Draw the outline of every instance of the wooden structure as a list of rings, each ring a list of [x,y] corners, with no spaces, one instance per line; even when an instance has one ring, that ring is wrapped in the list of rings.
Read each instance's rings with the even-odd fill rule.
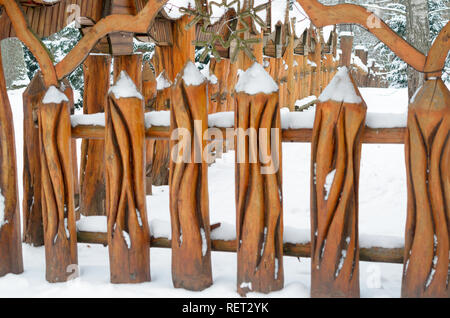
[[[214,94],[206,93],[206,82],[191,86],[183,78],[182,68],[194,57],[191,42],[197,35],[195,29],[189,33],[180,32],[191,18],[185,17],[173,22],[160,10],[167,0],[131,1],[100,1],[60,0],[49,6],[43,1],[20,1],[0,0],[2,38],[15,35],[32,51],[42,69],[25,93],[24,123],[25,135],[29,140],[24,149],[27,168],[24,186],[25,240],[34,244],[45,243],[47,281],[64,282],[70,277],[69,265],[77,265],[77,243],[75,202],[76,178],[73,161],[73,139],[82,138],[89,142],[84,151],[92,153],[93,141],[104,147],[105,203],[108,225],[106,235],[78,233],[80,241],[108,243],[112,283],[136,283],[150,280],[149,253],[150,242],[156,246],[172,247],[174,286],[197,290],[205,289],[212,283],[210,257],[211,250],[236,251],[238,259],[238,290],[242,295],[249,291],[269,292],[283,287],[282,255],[311,256],[313,265],[311,291],[312,296],[359,297],[358,260],[404,262],[402,293],[403,297],[448,297],[450,183],[449,170],[449,91],[440,78],[450,46],[449,39],[450,23],[444,27],[426,56],[415,49],[381,22],[379,29],[367,26],[368,11],[356,5],[325,6],[314,0],[298,0],[317,28],[340,23],[358,23],[364,26],[413,68],[426,74],[427,81],[410,105],[407,128],[369,129],[363,126],[365,111],[364,102],[335,102],[331,100],[318,104],[313,129],[281,129],[279,115],[280,107],[292,107],[293,100],[312,95],[318,96],[334,75],[338,61],[334,60],[336,40],[332,35],[326,42],[320,29],[311,28],[299,35],[293,34],[289,19],[276,28],[284,42],[275,36],[273,57],[267,56],[266,69],[279,85],[278,93],[252,95],[234,91],[239,67],[247,68],[249,61],[241,56],[238,63],[215,64],[213,71],[217,79]],[[283,141],[312,142],[311,216],[312,244],[282,244],[282,218],[281,173],[260,174],[261,163],[236,163],[237,240],[228,242],[211,240],[207,201],[207,167],[203,161],[186,164],[170,162],[172,241],[151,238],[147,218],[145,173],[148,169],[146,155],[146,139],[168,143],[171,132],[178,127],[192,132],[206,130],[207,105],[216,95],[215,111],[235,110],[235,128],[272,128],[281,133]],[[404,250],[361,249],[358,245],[358,179],[361,143],[405,143],[408,178],[408,215]],[[13,127],[3,74],[0,69],[0,114],[1,154],[0,188],[5,207],[0,223],[0,275],[23,272],[22,261]],[[103,78],[86,84],[86,113],[105,110],[105,126],[70,126],[70,87],[61,85],[61,80],[84,62],[86,75]],[[82,19],[83,37],[70,53],[55,65],[39,39],[54,32],[67,20],[67,5],[81,4]],[[141,57],[130,54],[129,44],[133,36],[151,38],[160,44],[153,65],[158,75],[163,71],[175,86],[168,91],[155,93],[152,76],[143,78]],[[161,97],[171,113],[171,128],[154,126],[146,128],[144,121],[144,103],[154,98],[156,111]],[[108,88],[108,56],[88,56],[91,51],[116,55],[114,83],[127,84],[133,94],[124,96]],[[248,157],[252,152],[251,146],[236,144],[237,151]],[[259,47],[255,55],[260,59],[272,49]],[[248,137],[267,146],[269,136]],[[92,206],[85,190],[81,192],[82,204]],[[102,185],[101,168],[91,182]],[[271,159],[281,163],[281,153],[271,152]],[[100,213],[101,207],[95,205],[85,211]],[[183,143],[195,144],[195,137],[183,139]],[[203,119],[202,127],[192,126],[196,119]],[[88,167],[85,157],[81,163],[85,172]],[[352,56],[349,48],[341,56]],[[38,148],[39,160],[32,156]],[[102,94],[94,97],[93,92],[102,90]],[[82,173],[82,185],[88,180]],[[327,185],[331,173],[334,181]],[[342,65],[351,63],[347,57]],[[104,194],[88,193],[97,197]],[[34,195],[41,199],[32,201]]]
[[[189,60],[184,68],[177,77],[176,84],[172,89],[173,107],[171,114],[171,132],[177,136],[170,142],[172,151],[170,165],[170,207],[172,231],[172,278],[175,287],[180,287],[192,290],[202,290],[212,285],[212,279],[209,214],[209,203],[207,170],[207,163],[203,158],[203,153],[206,143],[202,138],[207,129],[207,110],[205,106],[207,98],[207,82],[205,78],[199,83],[190,83],[189,78],[193,76],[201,76],[195,65]]]

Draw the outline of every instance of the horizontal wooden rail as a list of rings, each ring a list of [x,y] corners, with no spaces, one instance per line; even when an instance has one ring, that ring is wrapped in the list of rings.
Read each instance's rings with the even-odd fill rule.
[[[404,144],[405,128],[381,128],[377,129],[373,128],[366,128],[362,138],[363,143],[396,144]],[[101,126],[80,125],[72,128],[72,138],[95,139],[104,139],[105,131],[104,133],[105,128]],[[282,140],[285,142],[310,142],[312,135],[312,129],[282,129]],[[153,126],[150,128],[146,129],[146,139],[168,140],[170,137],[169,127],[163,126]],[[223,131],[223,135],[226,136],[226,128],[219,128]]]
[[[374,247],[370,248],[360,248],[360,261],[391,263],[403,263],[403,248],[391,248]],[[303,257],[310,257],[311,250],[310,243],[302,244],[285,243],[283,246],[284,256]],[[99,232],[77,232],[77,239],[79,243],[86,243],[107,245],[107,233]],[[211,240],[212,248],[213,251],[228,252],[236,252],[236,241]],[[151,247],[167,248],[171,248],[171,241],[166,238],[157,238],[151,237]]]

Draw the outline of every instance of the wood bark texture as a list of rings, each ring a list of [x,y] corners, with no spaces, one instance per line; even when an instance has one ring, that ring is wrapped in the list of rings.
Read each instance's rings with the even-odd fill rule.
[[[106,169],[105,173],[106,179],[106,204],[111,283],[137,283],[150,281],[149,228],[147,219],[146,206],[145,185],[144,181],[145,173],[145,136],[143,100],[136,98],[115,98],[114,94],[109,94],[106,114],[106,130],[105,149]]]
[[[23,212],[23,241],[34,246],[40,246],[44,245],[43,221],[42,216],[41,191],[42,184],[41,181],[41,169],[38,122],[38,109],[46,90],[41,74],[38,71],[23,94],[23,111],[24,115],[23,124],[23,148],[23,200],[22,204]]]
[[[170,140],[170,147],[172,151],[170,165],[170,207],[172,230],[172,275],[173,283],[176,288],[184,288],[197,291],[202,290],[212,285],[211,251],[209,213],[208,180],[207,176],[208,166],[202,153],[207,143],[203,140],[203,135],[207,129],[207,109],[206,80],[199,85],[187,85],[182,78],[184,71],[179,74],[172,93],[173,99],[173,106],[171,114],[171,131],[178,129],[189,133],[189,137],[183,134],[180,140]]]
[[[408,122],[405,144],[408,195],[406,228],[405,235],[404,266],[402,288],[402,297],[450,297],[450,291],[448,283],[450,278],[449,265],[449,251],[450,241],[449,237],[450,221],[450,92],[440,78],[435,80],[427,80],[409,105]]]
[[[359,297],[359,255],[358,232],[358,191],[361,148],[361,136],[364,129],[366,110],[365,102],[354,104],[330,101],[318,103],[313,130],[311,168],[311,297]],[[359,93],[355,85],[355,91]]]
[[[97,215],[106,215],[105,199],[106,195],[104,169],[105,171],[104,154],[105,148],[103,140],[95,140],[83,139],[81,146],[80,185],[81,189],[80,194],[80,213],[86,216]],[[108,101],[108,94],[110,77],[111,57],[107,55],[89,55],[83,65],[85,84],[84,88],[83,109],[83,114],[91,114],[100,112],[104,112]]]
[[[0,51],[0,150],[0,197],[2,208],[0,219],[0,277],[10,273],[19,274],[23,272],[23,264],[22,249],[20,227],[20,216],[18,192],[16,155],[13,119],[11,108],[7,92],[5,78],[2,65],[2,57]]]
[[[46,261],[46,279],[50,282],[65,282],[72,275],[71,266],[77,266],[76,219],[74,201],[74,190],[71,135],[70,112],[70,102],[63,102],[59,104],[52,103],[39,105],[39,129],[42,185],[42,208],[44,231],[44,237]]]
[[[280,116],[277,92],[268,95],[261,93],[254,95],[249,95],[241,91],[236,97],[235,128],[244,130],[255,128],[256,134],[250,134],[246,137],[235,136],[236,164],[235,171],[236,181],[236,217],[238,270],[237,285],[238,294],[244,295],[248,292],[258,292],[267,293],[281,289],[284,283],[283,264],[283,242],[282,235],[283,229],[282,206],[281,146]],[[265,153],[269,160],[264,165],[260,160],[260,153]],[[277,139],[272,128],[279,131],[279,139]],[[263,169],[270,169],[267,164],[273,164],[274,169],[265,171]],[[266,135],[259,135],[260,129],[266,132]],[[271,147],[271,138],[275,140]]]

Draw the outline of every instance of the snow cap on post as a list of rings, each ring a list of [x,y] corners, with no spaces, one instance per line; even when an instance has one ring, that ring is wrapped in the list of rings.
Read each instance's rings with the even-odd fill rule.
[[[318,98],[320,102],[325,102],[331,100],[338,102],[351,103],[358,104],[362,102],[361,97],[357,93],[354,85],[348,73],[348,70],[346,66],[338,68],[338,71],[331,81]]]
[[[270,94],[278,91],[278,86],[271,76],[266,72],[261,64],[255,62],[252,66],[245,71],[240,73],[238,81],[235,87],[236,93],[243,92],[250,95],[255,95],[259,93]]]
[[[142,100],[143,98],[141,94],[138,90],[134,82],[133,81],[124,70],[120,73],[119,77],[114,85],[110,88],[108,93],[110,94],[113,93],[116,99],[125,98],[137,98]]]
[[[47,91],[42,101],[43,104],[50,104],[54,103],[55,104],[59,104],[63,102],[69,102],[69,100],[66,95],[57,88],[54,86],[50,86]]]
[[[182,78],[186,86],[198,86],[205,82],[206,80],[205,76],[201,73],[195,65],[195,64],[190,61],[188,61],[185,66],[182,73]]]

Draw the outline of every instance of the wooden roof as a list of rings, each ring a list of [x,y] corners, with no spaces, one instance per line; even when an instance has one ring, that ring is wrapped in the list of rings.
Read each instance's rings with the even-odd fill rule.
[[[25,17],[26,17],[31,28],[40,38],[47,37],[63,29],[68,23],[72,22],[78,8],[81,17],[87,17],[97,22],[102,17],[103,5],[104,0],[60,0],[52,5],[42,5],[43,0],[21,0],[22,7]],[[4,12],[0,18],[0,39],[11,37],[15,37],[15,33],[11,25],[9,17]],[[72,6],[77,5],[78,7]]]

